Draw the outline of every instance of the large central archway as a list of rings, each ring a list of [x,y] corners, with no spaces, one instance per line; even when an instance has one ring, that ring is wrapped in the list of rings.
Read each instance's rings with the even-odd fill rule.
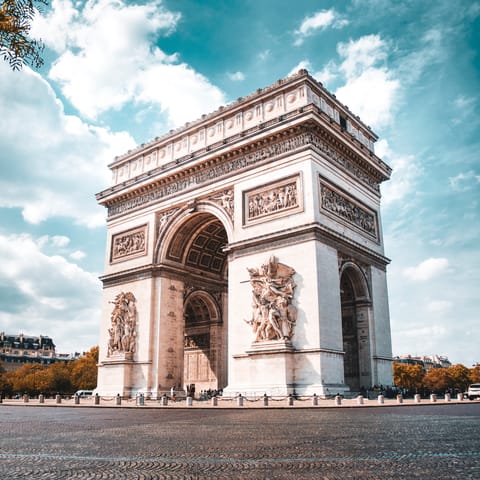
[[[194,385],[197,393],[203,390],[221,390],[227,385],[227,337],[226,333],[228,265],[225,247],[228,242],[227,232],[221,221],[211,213],[201,211],[179,216],[178,220],[171,230],[173,231],[166,240],[162,263],[171,267],[183,283],[183,316],[177,320],[183,323],[183,346],[183,355],[178,355],[176,359],[183,364],[174,369],[178,374],[176,381],[183,389]]]

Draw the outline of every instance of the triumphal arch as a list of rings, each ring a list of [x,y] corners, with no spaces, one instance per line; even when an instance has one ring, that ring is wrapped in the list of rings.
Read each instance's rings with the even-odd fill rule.
[[[105,273],[101,278],[104,288],[97,392],[105,395],[146,393],[154,396],[170,389],[195,385],[195,390],[223,390],[224,395],[284,395],[289,393],[325,395],[353,391],[376,384],[391,385],[391,342],[386,277],[387,259],[384,255],[380,214],[380,183],[388,179],[392,170],[374,153],[375,133],[304,70],[271,85],[116,158],[110,166],[113,177],[112,186],[96,195],[99,203],[108,209],[108,235]]]

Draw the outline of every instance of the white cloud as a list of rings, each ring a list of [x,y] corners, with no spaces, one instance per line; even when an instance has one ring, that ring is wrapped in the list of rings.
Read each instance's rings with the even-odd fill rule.
[[[444,258],[429,258],[416,266],[404,269],[403,274],[408,278],[413,281],[418,282],[424,282],[432,279],[436,277],[445,272],[449,264],[448,259]]]
[[[400,87],[400,81],[394,77],[393,72],[389,71],[383,64],[387,57],[387,44],[377,35],[368,35],[347,43],[340,43],[337,47],[338,53],[343,59],[338,69],[344,74],[346,81],[345,85],[336,90],[337,97],[353,111],[361,117],[363,121],[377,128],[387,125],[393,120],[393,110],[397,100]]]
[[[406,85],[410,85],[418,81],[421,76],[427,71],[427,67],[445,60],[447,49],[445,44],[450,39],[444,37],[444,32],[437,28],[432,28],[424,33],[417,41],[415,50],[403,57],[398,67],[398,74],[402,79]]]
[[[96,333],[100,319],[100,308],[101,286],[96,276],[83,270],[63,257],[56,255],[48,256],[40,250],[41,240],[26,234],[20,235],[0,235],[0,261],[3,267],[0,271],[0,287],[3,298],[8,299],[0,305],[0,322],[4,330],[9,333],[27,332],[31,334],[42,334],[51,336],[62,351],[82,348],[86,349],[98,342]]]
[[[339,73],[338,67],[334,61],[329,61],[320,71],[313,73],[313,77],[318,81],[326,85],[327,85],[331,82],[338,77]]]
[[[452,189],[456,191],[466,191],[471,189],[480,184],[480,175],[477,174],[472,170],[464,173],[462,172],[457,175],[453,177],[449,177],[449,182]]]
[[[227,74],[228,78],[233,81],[243,81],[245,78],[245,76],[243,72],[238,71],[236,72]]]
[[[402,330],[401,335],[406,337],[426,339],[431,339],[437,337],[446,336],[447,330],[444,326],[440,325],[429,325],[421,326],[417,325],[411,329]],[[429,351],[428,347],[424,350]]]
[[[410,195],[415,189],[416,184],[422,173],[422,168],[420,164],[413,155],[402,155],[392,151],[386,139],[380,139],[375,146],[375,152],[381,158],[392,168],[391,180],[381,185],[383,207],[387,208],[394,204],[397,205],[399,201],[404,199]]]
[[[71,217],[80,225],[96,226],[104,224],[104,210],[96,205],[94,194],[104,188],[111,181],[107,166],[116,155],[134,147],[135,141],[126,133],[114,133],[105,128],[92,126],[73,116],[66,115],[62,105],[49,85],[37,74],[26,68],[19,72],[12,72],[4,62],[0,65],[0,109],[3,113],[0,117],[0,147],[5,162],[0,180],[0,207],[20,207],[24,218],[29,223],[37,224],[51,217]]]
[[[325,29],[331,27],[331,28],[340,29],[349,23],[349,21],[343,18],[333,9],[319,11],[310,16],[305,17],[300,26],[295,32],[296,39],[294,45],[298,46],[302,44],[305,38],[311,35],[316,31]]]
[[[204,76],[196,72],[185,64],[172,65],[159,64],[150,66],[138,79],[138,90],[134,101],[148,104],[157,102],[167,113],[171,123],[177,126],[196,119],[206,112],[212,111],[214,107],[217,107],[225,103],[225,98],[218,88],[210,84]]]
[[[299,72],[298,71],[303,69],[310,70],[312,66],[310,61],[308,60],[302,60],[295,66],[291,69],[287,75],[287,77],[295,74]]]
[[[86,257],[86,253],[82,251],[78,250],[77,250],[69,254],[70,258],[71,258],[75,260],[80,260]]]
[[[53,246],[60,247],[65,247],[70,243],[70,239],[68,237],[60,235],[55,235],[51,237],[51,241],[53,245]]]
[[[271,53],[270,49],[266,49],[258,53],[257,56],[259,62],[263,62],[267,60],[270,57]]]
[[[453,307],[453,303],[449,301],[445,300],[432,300],[428,302],[426,307],[429,312],[439,314],[443,314],[447,312]]]
[[[170,34],[175,28],[180,18],[179,14],[167,10],[159,0],[140,5],[130,4],[121,0],[92,0],[74,10],[71,0],[61,0],[53,3],[51,12],[35,25],[35,33],[43,38],[47,45],[56,50],[59,54],[49,73],[50,78],[60,84],[63,94],[82,115],[90,119],[97,119],[102,113],[112,110],[119,110],[129,103],[155,103],[167,115],[169,126],[177,126],[193,119],[225,103],[224,94],[204,77],[185,64],[179,63],[177,54],[167,55],[158,47],[153,45],[152,38]],[[55,32],[51,32],[51,25],[63,25]]]

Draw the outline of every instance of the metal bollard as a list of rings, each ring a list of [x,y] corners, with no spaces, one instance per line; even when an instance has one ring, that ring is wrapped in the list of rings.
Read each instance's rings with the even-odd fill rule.
[[[436,394],[431,394],[430,397],[430,401],[433,403],[437,401],[437,397]]]
[[[240,393],[239,396],[237,398],[237,406],[242,407],[243,407],[244,399]]]
[[[363,405],[364,403],[364,397],[361,395],[360,394],[357,398],[357,404],[359,405]]]
[[[380,404],[384,404],[384,397],[385,399],[384,395],[379,395],[377,399],[379,405]]]
[[[161,398],[161,405],[164,406],[168,406],[168,397],[165,395],[164,394]],[[189,397],[187,398],[192,398],[190,397]]]
[[[450,393],[446,393],[445,396],[445,400],[446,402],[450,402],[451,400],[451,395]]]
[[[211,405],[214,406],[218,406],[218,398],[215,396],[214,395],[211,399]]]
[[[265,393],[263,397],[263,404],[266,408],[269,404],[269,400],[267,394]]]
[[[342,399],[340,395],[336,395],[338,396],[335,396],[335,405],[340,406],[342,403]]]
[[[462,401],[463,401],[463,393],[458,393],[457,396],[457,400]]]
[[[417,403],[421,403],[421,398],[420,394],[415,394],[414,397],[414,402]]]
[[[186,399],[186,404],[189,408],[190,407],[193,405],[193,398],[189,396],[187,396]]]
[[[39,396],[39,403],[42,404],[43,404],[45,399],[44,400],[44,396],[45,395],[41,394]]]
[[[289,393],[288,402],[288,406],[293,406],[294,404],[294,398],[291,393],[290,395]]]
[[[99,405],[100,403],[100,395],[99,397],[98,393],[96,393],[94,399],[94,403],[95,405]]]
[[[24,394],[23,397],[23,401],[24,403],[28,403],[29,401],[29,396],[26,394]]]
[[[121,406],[121,398],[120,394],[117,394],[116,398],[115,399],[115,405],[119,406],[120,404]]]
[[[80,396],[75,394],[74,399],[75,406],[76,405],[80,404]]]
[[[143,393],[140,393],[139,396],[138,400],[138,404],[141,406],[144,406],[145,404],[145,397]]]
[[[56,400],[56,404],[61,404],[61,395],[59,394],[57,394],[55,398]]]
[[[402,404],[403,402],[403,396],[400,394],[398,394],[396,398],[397,398],[397,402],[398,404]]]
[[[317,393],[314,393],[312,399],[312,406],[318,406],[318,398],[316,394]]]

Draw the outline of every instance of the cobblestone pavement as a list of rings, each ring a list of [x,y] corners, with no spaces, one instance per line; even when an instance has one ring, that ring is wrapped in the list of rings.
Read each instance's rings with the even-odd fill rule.
[[[0,405],[0,476],[1,480],[20,479],[317,479],[480,479],[480,402],[443,405],[393,406],[349,408],[221,409],[137,408],[81,408],[70,406],[56,406],[48,407]]]

